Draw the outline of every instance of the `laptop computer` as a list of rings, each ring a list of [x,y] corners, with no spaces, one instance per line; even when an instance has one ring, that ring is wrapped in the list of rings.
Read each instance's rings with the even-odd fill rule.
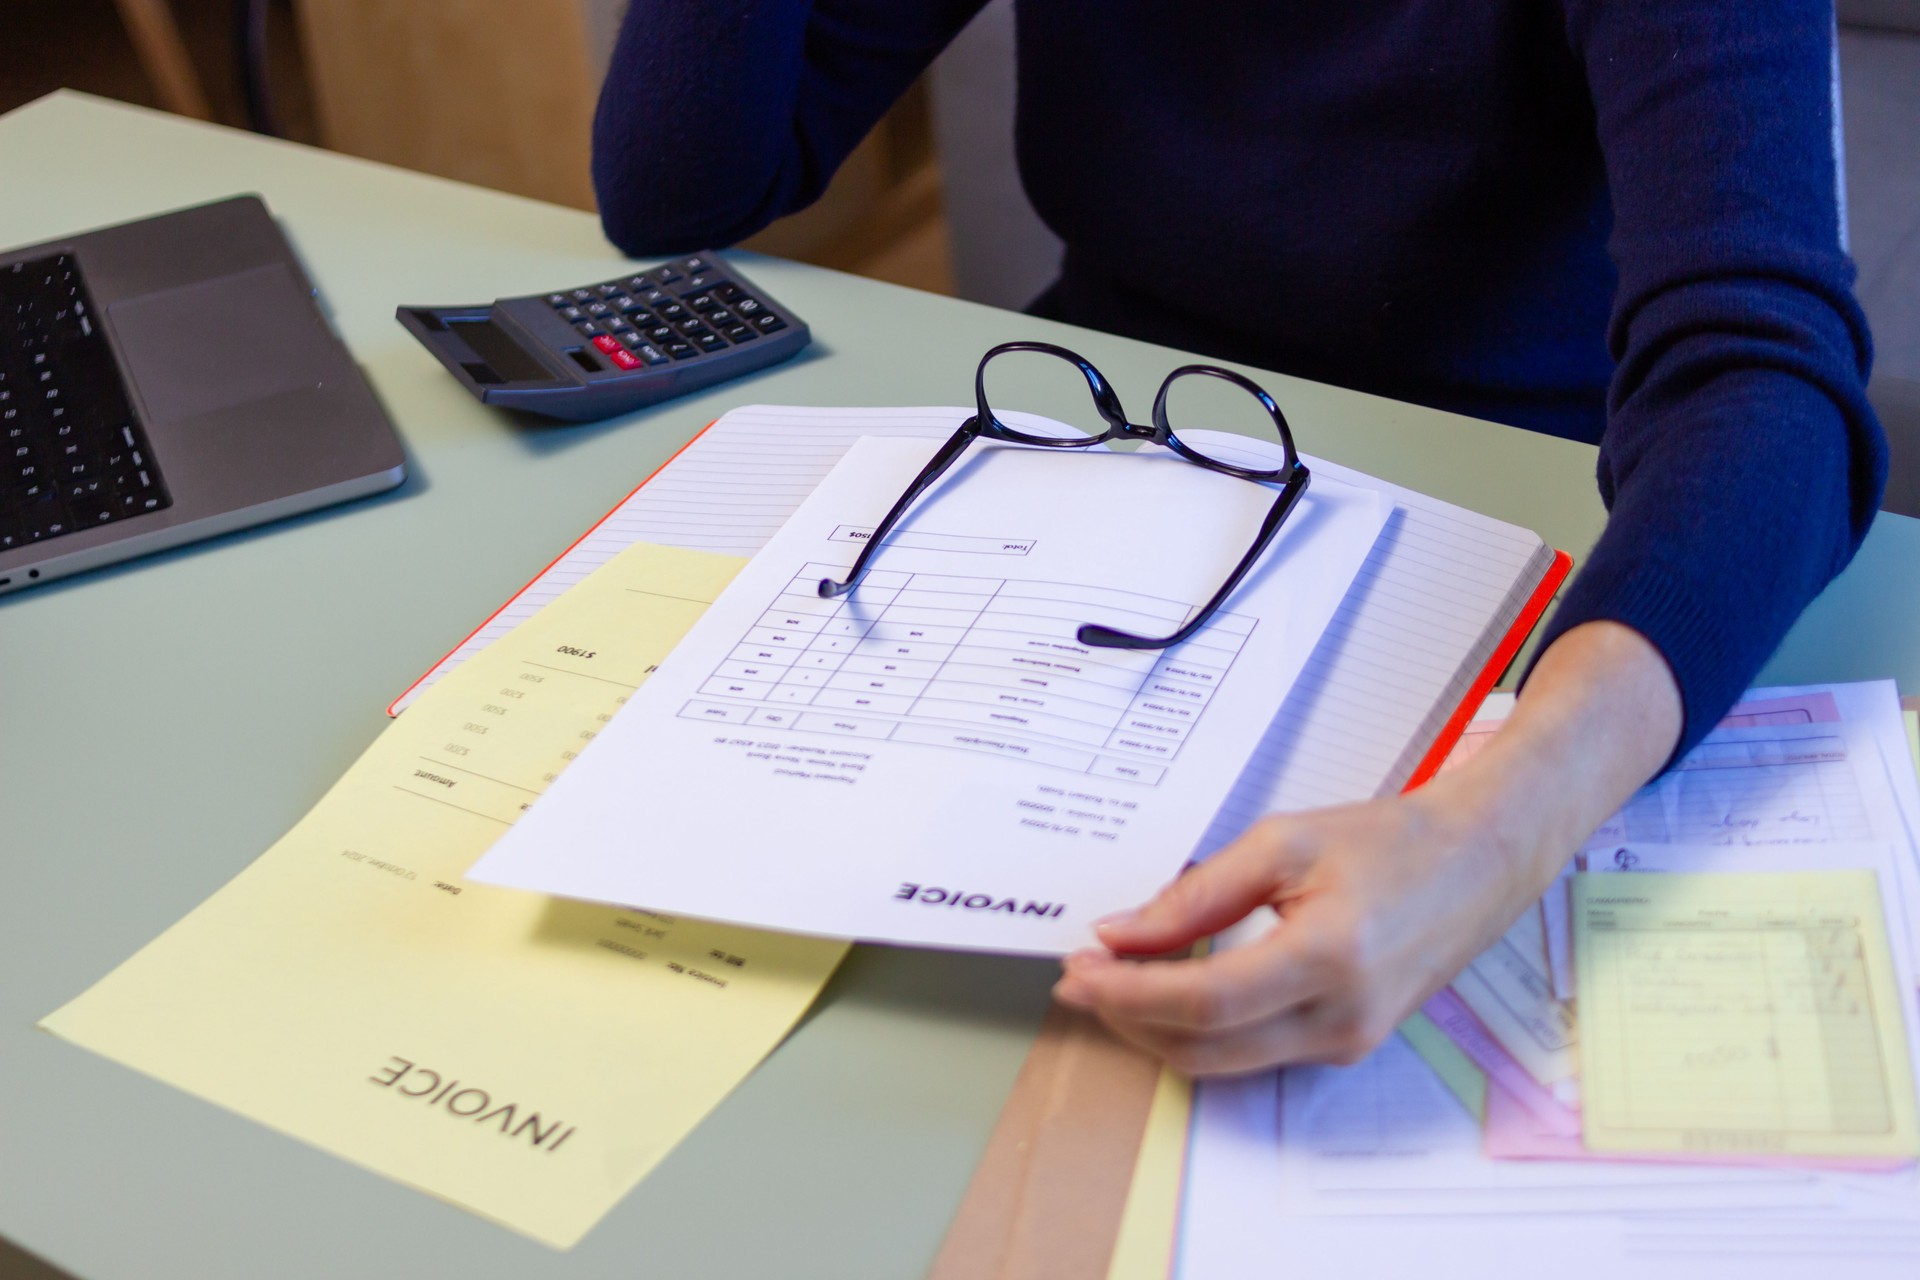
[[[375,396],[320,310],[315,289],[261,199],[243,196],[0,253],[0,595],[121,560],[393,488],[406,476],[404,450]]]

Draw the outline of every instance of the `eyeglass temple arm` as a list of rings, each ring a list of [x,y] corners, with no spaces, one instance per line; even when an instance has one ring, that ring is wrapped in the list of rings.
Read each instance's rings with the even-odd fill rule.
[[[863,547],[843,582],[836,582],[827,577],[818,582],[818,593],[823,598],[833,598],[849,593],[857,587],[885,539],[915,501],[947,471],[979,433],[975,419],[969,419],[940,448],[883,518]]]
[[[1145,637],[1097,624],[1083,624],[1075,634],[1079,642],[1094,647],[1141,650],[1167,648],[1183,643],[1199,631],[1233,592],[1265,551],[1309,485],[1311,472],[1304,466],[1296,465],[1293,477],[1288,480],[1262,524],[1254,544],[1233,570],[1219,590],[1180,628],[1166,638]]]

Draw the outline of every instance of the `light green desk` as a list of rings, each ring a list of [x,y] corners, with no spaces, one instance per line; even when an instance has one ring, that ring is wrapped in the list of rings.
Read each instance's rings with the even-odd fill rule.
[[[799,1033],[572,1253],[560,1255],[36,1032],[31,1026],[199,903],[290,826],[379,730],[386,702],[702,425],[737,403],[914,404],[964,402],[979,353],[1010,336],[1045,336],[1083,350],[1138,404],[1180,358],[1163,349],[765,258],[749,270],[814,324],[815,348],[782,368],[612,423],[537,431],[471,402],[391,318],[395,304],[480,301],[606,277],[618,261],[591,216],[75,96],[58,94],[0,119],[0,245],[20,244],[240,192],[259,191],[282,218],[407,442],[414,478],[395,494],[0,601],[0,1234],[88,1280],[238,1277],[818,1277],[839,1280],[920,1275],[934,1254],[1042,1013],[1052,967],[1035,961],[859,949]],[[1590,448],[1271,376],[1306,449],[1528,526],[1579,554],[1601,527]],[[1857,565],[1810,613],[1767,675],[1805,680],[1893,675],[1920,692],[1920,521],[1885,517]]]

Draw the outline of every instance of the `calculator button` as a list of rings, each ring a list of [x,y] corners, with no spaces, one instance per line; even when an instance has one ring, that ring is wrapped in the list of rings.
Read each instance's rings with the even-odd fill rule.
[[[621,286],[619,282],[609,282],[597,286],[596,290],[603,297],[611,297],[621,292]]]
[[[734,283],[729,282],[720,285],[713,291],[722,300],[729,303],[737,302],[748,296],[742,287]]]
[[[668,363],[670,359],[666,353],[652,344],[644,344],[634,349],[636,353],[650,365],[658,365]]]
[[[658,314],[664,320],[675,323],[679,323],[688,319],[690,314],[686,308],[676,303],[671,303],[658,309]]]
[[[650,305],[657,306],[664,305],[672,301],[671,295],[655,287],[650,287],[640,296]]]
[[[570,300],[567,295],[558,293],[548,295],[547,300],[551,306],[558,308],[570,305]]]
[[[700,273],[688,277],[686,281],[677,287],[684,294],[696,291],[709,289],[718,282],[718,277],[709,273]]]
[[[571,296],[578,302],[584,303],[592,300],[594,295],[591,290],[584,288],[578,288],[573,290]]]
[[[775,332],[786,327],[785,322],[776,314],[769,312],[765,312],[756,317],[753,321],[754,326],[762,333]]]
[[[587,305],[584,309],[590,315],[597,317],[603,317],[611,313],[611,309],[603,302],[595,301]]]
[[[648,273],[650,278],[659,285],[671,284],[682,279],[684,274],[670,266],[665,266]]]
[[[682,260],[681,265],[684,270],[691,274],[707,272],[712,269],[712,265],[707,259],[697,256],[693,256]]]
[[[623,371],[638,369],[644,367],[641,360],[625,349],[617,349],[609,353],[614,364]]]
[[[651,283],[645,275],[634,275],[626,279],[625,285],[636,293],[651,287]]]
[[[645,329],[646,337],[659,343],[675,340],[678,335],[676,330],[667,324],[656,324]]]
[[[615,338],[609,335],[602,334],[593,338],[593,345],[602,352],[611,356],[617,353],[623,353],[623,349]]]
[[[758,336],[755,330],[746,325],[735,323],[721,330],[730,341],[738,343],[750,340]]]
[[[698,335],[689,335],[702,349],[708,352],[723,350],[729,345],[726,339],[710,330]]]
[[[684,297],[684,304],[698,312],[705,313],[719,309],[720,305],[719,301],[706,291]]]
[[[591,338],[601,334],[602,330],[600,326],[591,322],[583,322],[575,325],[576,329],[583,335]]]
[[[750,318],[761,313],[764,309],[761,303],[750,297],[744,297],[733,300],[734,310],[742,315]]]
[[[699,353],[693,345],[683,341],[675,341],[664,344],[664,348],[669,355],[676,359],[684,359],[691,358]]]
[[[577,322],[583,319],[585,314],[580,308],[570,305],[560,307],[558,314],[570,322]]]
[[[608,299],[608,305],[619,311],[629,311],[638,305],[632,297],[624,293],[617,293]]]
[[[626,313],[626,317],[633,326],[643,330],[651,327],[659,323],[656,317],[641,308]]]
[[[711,325],[724,331],[726,327],[737,322],[735,315],[723,308],[704,313],[704,319]]]
[[[632,326],[625,318],[615,315],[606,321],[606,326],[609,331],[616,334],[626,331],[631,331]]]

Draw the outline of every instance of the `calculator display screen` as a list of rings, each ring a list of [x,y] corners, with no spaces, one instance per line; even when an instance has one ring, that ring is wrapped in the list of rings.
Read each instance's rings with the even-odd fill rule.
[[[489,319],[450,321],[448,327],[505,382],[540,381],[555,381],[554,374],[514,339]]]

